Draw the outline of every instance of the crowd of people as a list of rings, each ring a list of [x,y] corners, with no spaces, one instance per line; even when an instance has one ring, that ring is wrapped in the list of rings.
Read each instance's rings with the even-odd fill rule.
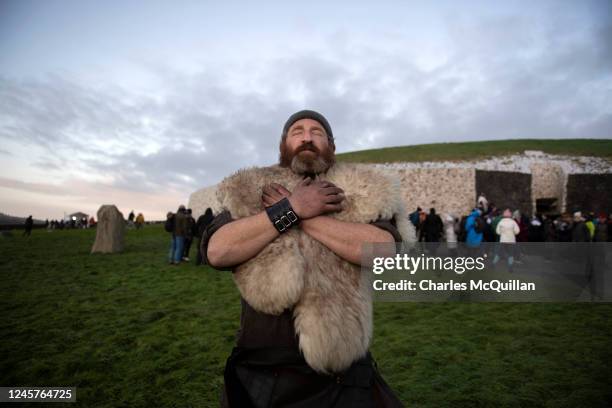
[[[507,244],[526,242],[612,242],[612,215],[588,213],[584,215],[581,211],[576,211],[572,214],[567,212],[553,216],[541,214],[536,214],[530,217],[516,209],[498,208],[494,203],[490,204],[482,193],[478,198],[476,206],[470,213],[459,218],[451,214],[445,214],[441,218],[436,212],[435,208],[431,208],[428,214],[419,207],[408,217],[416,229],[418,241],[428,243],[446,242],[449,249],[453,250],[459,242],[464,242],[468,249],[476,249],[484,242]],[[505,258],[510,268],[520,255],[515,249],[514,245],[498,245],[493,254],[493,264],[497,263],[501,258]]]
[[[65,219],[58,220],[54,219],[50,221],[47,219],[43,227],[49,230],[79,229],[96,228],[97,222],[93,216],[89,217],[83,217],[80,218],[76,217],[64,220]],[[126,222],[127,228],[132,228],[141,229],[145,224],[144,214],[140,213],[136,216],[133,210],[129,214]],[[28,230],[28,222],[26,218],[25,230]],[[30,215],[29,219],[31,219]]]
[[[85,217],[81,218],[77,218],[66,220],[45,220],[45,228],[49,230],[77,229],[93,228],[97,224],[93,216],[88,219]]]
[[[435,208],[431,208],[428,215],[419,207],[409,215],[410,220],[417,230],[417,237],[420,242],[465,242],[469,245],[477,245],[483,242],[612,242],[612,214],[608,216],[604,213],[596,215],[592,213],[584,214],[580,211],[552,216],[537,214],[530,217],[516,209],[512,211],[510,208],[500,209],[493,204],[485,206],[480,204],[468,214],[458,218],[450,214],[445,214],[442,219],[436,212]]]
[[[203,263],[199,242],[205,229],[214,217],[211,208],[207,208],[205,212],[196,221],[192,215],[192,209],[187,209],[184,205],[180,205],[176,213],[168,212],[164,228],[171,236],[171,242],[168,257],[168,261],[170,265],[177,265],[183,262],[190,262],[189,256],[191,247],[194,239],[198,242],[196,244],[197,252],[195,264],[199,265]]]

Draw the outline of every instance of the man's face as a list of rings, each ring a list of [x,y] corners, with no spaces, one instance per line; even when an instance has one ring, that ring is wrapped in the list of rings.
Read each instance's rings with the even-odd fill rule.
[[[292,124],[288,131],[285,139],[281,141],[280,150],[280,165],[284,167],[290,167],[294,172],[299,174],[310,173],[318,174],[324,172],[334,164],[334,155],[335,147],[329,143],[328,137],[322,125],[317,121],[310,119],[301,119]]]

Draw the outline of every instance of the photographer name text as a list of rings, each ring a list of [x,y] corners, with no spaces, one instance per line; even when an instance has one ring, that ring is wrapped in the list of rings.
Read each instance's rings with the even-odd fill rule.
[[[517,279],[513,279],[505,281],[495,280],[485,281],[487,280],[470,280],[467,282],[450,280],[446,282],[438,282],[425,279],[416,281],[404,279],[396,282],[385,282],[379,279],[373,281],[373,289],[376,291],[468,291],[490,291],[497,292],[536,291],[535,283],[531,282],[523,282]]]

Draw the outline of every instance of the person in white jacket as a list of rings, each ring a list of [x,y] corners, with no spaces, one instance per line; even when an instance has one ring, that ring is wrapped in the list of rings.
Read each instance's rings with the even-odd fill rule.
[[[512,217],[511,209],[504,209],[503,218],[498,222],[495,233],[500,237],[499,240],[500,243],[494,257],[493,264],[496,264],[500,259],[500,252],[507,260],[509,269],[512,270],[514,259],[514,245],[516,242],[516,235],[518,235],[520,231],[519,225],[516,222]]]
[[[447,246],[451,253],[456,253],[457,243],[457,235],[455,230],[456,228],[456,221],[455,217],[451,214],[446,213],[444,216],[443,223],[445,235]]]

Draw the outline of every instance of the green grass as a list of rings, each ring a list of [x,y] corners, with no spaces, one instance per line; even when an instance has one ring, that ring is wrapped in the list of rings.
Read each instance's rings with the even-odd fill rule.
[[[385,148],[344,153],[336,155],[339,161],[370,163],[398,162],[402,161],[409,162],[432,161],[457,161],[479,159],[510,154],[521,153],[525,150],[539,150],[552,154],[582,155],[612,158],[612,139],[561,139],[557,140],[525,139],[515,140],[487,141],[472,142],[428,144]]]
[[[78,386],[76,407],[217,407],[225,360],[233,346],[235,333],[239,323],[239,296],[228,273],[186,264],[179,267],[166,266],[168,235],[158,226],[127,233],[126,252],[119,255],[89,255],[95,231],[34,231],[32,238],[0,238],[0,303],[2,314],[0,325],[0,386]],[[612,304],[447,304],[375,303],[375,333],[372,352],[384,377],[409,407],[602,407],[612,405],[612,319]]]

